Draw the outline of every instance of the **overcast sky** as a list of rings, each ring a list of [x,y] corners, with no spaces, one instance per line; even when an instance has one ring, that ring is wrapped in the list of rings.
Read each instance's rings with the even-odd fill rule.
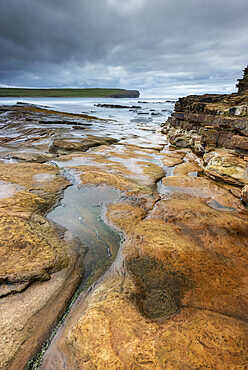
[[[168,97],[181,96],[192,93],[215,92],[229,93],[235,90],[236,79],[242,77],[242,70],[248,63],[248,0],[31,0],[0,0],[0,86],[35,87],[120,87],[140,90],[143,96],[163,96]]]

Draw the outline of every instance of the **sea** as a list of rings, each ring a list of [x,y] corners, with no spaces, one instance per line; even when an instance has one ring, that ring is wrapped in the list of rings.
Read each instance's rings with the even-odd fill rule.
[[[32,104],[51,109],[64,112],[77,113],[82,113],[104,119],[104,121],[94,121],[89,129],[87,133],[91,135],[104,136],[110,136],[116,138],[124,143],[135,144],[139,141],[143,141],[145,146],[149,144],[152,145],[161,140],[159,132],[161,124],[165,122],[174,109],[175,100],[171,98],[124,98],[52,98],[7,98],[0,98],[0,105],[13,105],[19,103],[25,103]],[[130,108],[110,108],[102,106],[103,104],[127,106]]]

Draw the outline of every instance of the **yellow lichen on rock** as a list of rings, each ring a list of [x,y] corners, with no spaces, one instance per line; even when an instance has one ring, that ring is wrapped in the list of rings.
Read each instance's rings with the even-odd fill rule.
[[[0,163],[0,180],[11,183],[17,184],[23,186],[26,190],[38,195],[44,199],[49,205],[54,202],[57,195],[60,191],[67,187],[70,183],[64,178],[59,175],[59,169],[51,165],[46,164],[28,163],[14,163],[8,164]]]
[[[102,184],[108,185],[119,189],[122,190],[128,190],[132,188],[132,183],[123,177],[103,171],[103,170],[94,169],[94,170],[85,171],[80,177],[83,184],[93,184],[97,185]]]
[[[118,204],[113,204],[108,206],[107,214],[106,215],[109,221],[117,227],[122,230],[126,232],[130,232],[130,231],[135,229],[136,224],[140,221],[146,216],[146,212],[145,209],[137,206],[133,206],[129,204],[125,203],[116,203]]]
[[[85,296],[83,302],[77,305],[65,328],[52,344],[43,361],[42,369],[49,369],[55,366],[60,367],[64,365],[71,369],[91,368],[106,369],[139,369],[224,368],[244,368],[248,360],[247,352],[248,334],[248,307],[247,270],[248,224],[247,215],[241,212],[242,208],[240,201],[229,192],[227,187],[218,185],[207,178],[185,176],[192,168],[192,163],[183,165],[179,169],[180,176],[165,177],[162,182],[161,199],[155,202],[155,193],[149,195],[153,200],[153,208],[149,210],[146,203],[139,201],[139,193],[121,203],[109,205],[106,215],[110,223],[125,233],[125,241],[116,261],[104,279]],[[198,164],[193,163],[194,170],[199,170]]]
[[[59,170],[51,165],[31,163],[12,163],[8,164],[0,163],[0,186],[1,190],[0,203],[0,293],[1,300],[0,319],[0,367],[8,369],[23,369],[33,353],[37,350],[46,337],[48,332],[52,328],[77,286],[79,282],[82,269],[80,253],[77,246],[74,242],[68,243],[63,240],[54,226],[47,221],[43,215],[58,198],[62,190],[69,185],[68,181],[59,175]]]
[[[168,318],[164,321],[155,321],[145,318],[139,311],[132,297],[136,293],[135,282],[131,277],[116,275],[110,276],[97,288],[84,305],[83,310],[76,312],[77,320],[67,322],[67,326],[65,330],[66,344],[59,338],[56,345],[60,352],[56,352],[53,348],[49,349],[42,366],[43,370],[51,369],[55,364],[59,368],[65,363],[68,368],[73,369],[93,368],[104,369],[113,369],[140,368],[144,369],[183,368],[196,368],[200,367],[223,368],[224,363],[226,368],[244,367],[248,359],[247,354],[247,336],[248,326],[246,322],[210,311],[193,308],[185,308],[173,316]],[[61,354],[66,355],[66,360]]]
[[[239,186],[243,186],[248,184],[248,172],[247,161],[233,152],[229,152],[223,153],[216,151],[217,152],[212,152],[205,156],[206,166],[204,173],[211,178],[231,184]]]
[[[53,272],[60,270],[68,264],[68,257],[63,244],[58,241],[54,235],[54,229],[48,227],[45,222],[39,233],[36,223],[25,220],[19,217],[10,216],[6,217],[2,216],[0,220],[0,279],[4,284],[19,283],[29,283],[35,280],[48,280]]]

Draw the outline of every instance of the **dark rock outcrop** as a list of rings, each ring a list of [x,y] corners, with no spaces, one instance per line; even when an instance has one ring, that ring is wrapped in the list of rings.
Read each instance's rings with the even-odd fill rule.
[[[137,90],[125,90],[125,92],[117,94],[112,95],[109,97],[114,98],[139,98],[140,94],[141,93]]]
[[[122,109],[141,109],[141,106],[130,106],[115,104],[103,104],[97,103],[99,104],[94,104],[94,106],[99,107],[105,108]]]
[[[244,70],[243,77],[242,79],[238,79],[239,82],[238,83],[236,86],[238,87],[238,93],[241,93],[248,90],[248,65]]]

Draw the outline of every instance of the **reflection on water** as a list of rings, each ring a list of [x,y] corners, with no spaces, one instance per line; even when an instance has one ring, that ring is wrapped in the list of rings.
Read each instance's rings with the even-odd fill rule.
[[[121,239],[120,234],[116,232],[104,223],[102,216],[106,204],[121,198],[120,193],[112,188],[102,185],[97,187],[91,186],[80,187],[73,185],[65,190],[63,200],[60,205],[48,214],[47,218],[68,230],[64,236],[68,239],[74,237],[78,237],[84,245],[88,247],[88,251],[84,263],[84,278],[71,300],[66,310],[51,333],[50,337],[43,345],[41,349],[29,362],[27,366],[27,370],[32,370],[40,368],[41,359],[61,326],[66,318],[81,292],[86,290],[90,285],[98,280],[106,271],[109,268],[116,257],[120,245]]]
[[[60,205],[48,214],[48,219],[51,220],[67,229],[74,237],[78,237],[81,241],[88,249],[85,262],[85,274],[83,284],[87,279],[90,280],[87,285],[91,284],[93,279],[88,279],[94,276],[94,281],[100,277],[112,263],[116,256],[120,245],[120,235],[105,224],[102,216],[106,203],[113,202],[120,198],[120,194],[118,191],[106,186],[103,185],[99,186],[86,186],[82,187],[72,186],[66,189],[64,193],[64,197]]]

